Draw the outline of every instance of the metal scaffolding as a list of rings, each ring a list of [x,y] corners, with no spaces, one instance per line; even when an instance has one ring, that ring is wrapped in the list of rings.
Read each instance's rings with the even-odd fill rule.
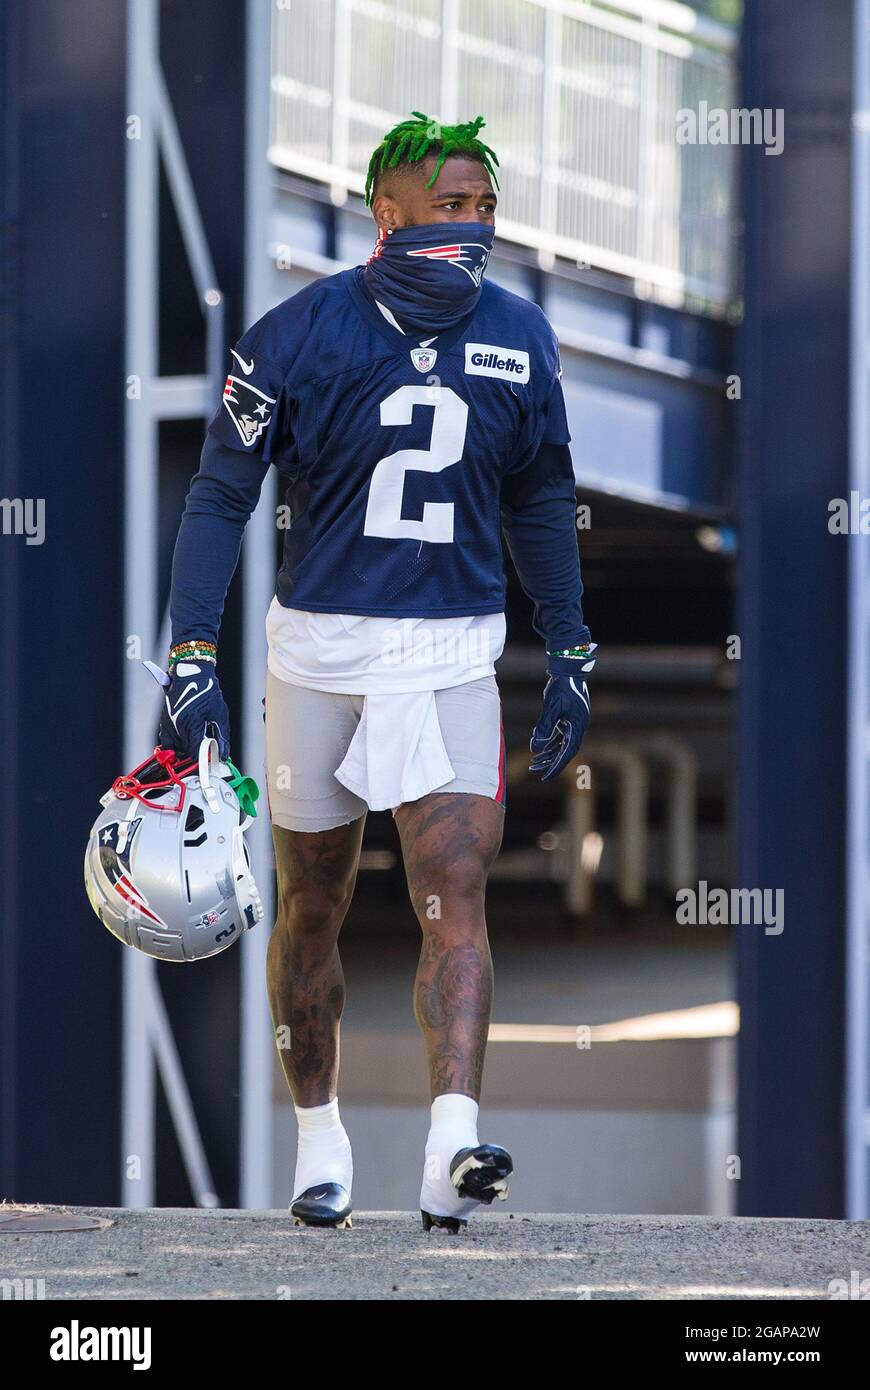
[[[151,656],[169,648],[169,606],[158,595],[159,423],[171,419],[209,419],[218,400],[224,373],[224,304],[159,61],[159,8],[157,0],[127,0],[128,140],[126,162],[126,251],[124,624],[129,656]],[[153,1206],[155,1191],[155,1094],[158,1069],[195,1202],[214,1207],[218,1201],[181,1061],[162,998],[155,962],[136,952],[125,952],[123,985],[122,1200],[127,1207]],[[263,977],[267,932],[246,933],[241,945],[240,1169],[242,1205],[251,1207],[271,1205],[271,1085],[273,1054]],[[158,376],[159,276],[158,173],[162,163],[205,323],[205,370],[200,376]],[[265,666],[263,619],[274,583],[267,497],[249,528],[246,571],[244,672],[257,673],[251,681],[243,680],[243,744],[247,762],[262,761],[263,736],[257,692]],[[160,689],[144,678],[138,659],[127,659],[124,670],[124,767],[141,761],[143,731],[155,728],[159,711]],[[268,922],[273,912],[274,895],[268,866],[268,826],[263,816],[249,840]],[[268,55],[268,5],[250,0],[252,84],[260,80],[264,46]],[[248,133],[262,153],[266,131]],[[248,197],[249,218],[254,216],[256,198]],[[249,169],[266,161],[249,157]]]

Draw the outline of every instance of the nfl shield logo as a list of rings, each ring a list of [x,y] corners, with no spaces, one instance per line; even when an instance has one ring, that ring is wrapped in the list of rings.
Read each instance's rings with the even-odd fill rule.
[[[416,369],[421,372],[427,372],[434,366],[437,355],[437,351],[430,348],[415,348],[410,351],[411,360]]]

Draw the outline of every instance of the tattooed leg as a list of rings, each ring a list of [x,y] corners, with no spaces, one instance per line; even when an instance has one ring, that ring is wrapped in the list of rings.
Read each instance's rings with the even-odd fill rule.
[[[504,811],[495,801],[477,794],[435,793],[400,807],[395,814],[412,902],[424,936],[415,984],[415,1013],[428,1050],[431,1098],[447,1093],[462,1093],[479,1100],[492,997],[492,964],[485,923],[484,896],[488,871],[501,843]]]
[[[337,946],[339,932],[351,899],[357,873],[365,816],[353,823],[322,832],[296,832],[272,826],[277,872],[278,916],[268,947],[267,986],[277,1045],[288,1086],[297,1106],[311,1107],[326,1103],[336,1095],[339,1060],[339,1026],[345,1000],[344,978]]]

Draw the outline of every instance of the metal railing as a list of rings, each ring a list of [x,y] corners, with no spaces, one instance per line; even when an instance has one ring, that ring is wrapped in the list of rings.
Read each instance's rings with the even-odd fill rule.
[[[557,255],[630,277],[673,304],[693,298],[723,309],[734,298],[733,215],[735,164],[732,146],[677,142],[678,111],[734,107],[736,36],[728,29],[700,18],[688,6],[664,0],[609,0],[606,9],[589,0],[293,0],[292,6],[273,6],[270,159],[276,166],[330,183],[340,203],[348,190],[362,192],[368,157],[385,130],[417,108],[446,122],[485,114],[487,138],[501,159],[499,233],[549,256]]]

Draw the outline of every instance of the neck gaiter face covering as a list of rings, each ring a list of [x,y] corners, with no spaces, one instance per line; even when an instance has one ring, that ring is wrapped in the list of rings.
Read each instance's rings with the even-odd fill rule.
[[[377,246],[364,268],[364,283],[369,293],[392,312],[402,327],[434,334],[444,331],[473,310],[480,296],[482,279],[493,243],[494,227],[480,223],[448,222],[401,228],[389,233],[379,230]]]

